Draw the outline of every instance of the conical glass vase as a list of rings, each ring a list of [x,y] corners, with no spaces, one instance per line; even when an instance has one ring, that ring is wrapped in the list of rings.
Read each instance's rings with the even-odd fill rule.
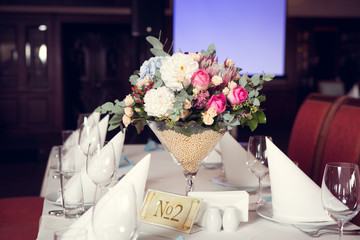
[[[168,152],[169,152],[172,158],[176,164],[182,167],[187,183],[186,194],[193,190],[195,178],[201,164],[208,156],[211,151],[216,145],[227,130],[222,129],[218,132],[206,127],[198,126],[195,122],[185,123],[177,123],[173,126],[166,125],[166,122],[160,121],[147,121],[150,128],[154,133]]]

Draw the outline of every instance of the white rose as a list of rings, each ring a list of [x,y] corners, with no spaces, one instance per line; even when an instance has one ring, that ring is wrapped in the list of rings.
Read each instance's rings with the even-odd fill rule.
[[[189,87],[193,73],[197,71],[199,67],[197,62],[189,55],[179,52],[174,54],[170,57],[166,57],[161,66],[160,71],[161,77],[166,87],[167,87],[174,91],[180,91],[185,88],[185,89]]]
[[[170,91],[167,87],[163,86],[156,89],[152,89],[147,92],[144,97],[144,102],[145,110],[149,116],[161,117],[165,117],[169,116],[166,111],[173,109],[173,104],[175,101],[175,97],[174,93]]]

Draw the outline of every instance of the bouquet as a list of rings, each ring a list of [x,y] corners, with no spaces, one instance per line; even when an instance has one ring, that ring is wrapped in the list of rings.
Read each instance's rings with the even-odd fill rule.
[[[163,45],[158,38],[150,36],[145,39],[152,45],[150,51],[155,55],[144,62],[138,71],[130,76],[131,92],[121,101],[108,102],[94,110],[103,114],[108,113],[112,116],[109,122],[109,131],[120,126],[121,130],[129,125],[134,125],[138,133],[142,131],[148,120],[163,121],[169,126],[180,124],[184,126],[194,124],[210,128],[215,131],[222,129],[229,130],[236,126],[248,126],[252,131],[256,129],[258,125],[266,123],[266,117],[260,106],[261,102],[266,101],[266,96],[259,93],[264,83],[273,79],[275,75],[262,73],[262,75],[257,74],[250,77],[246,74],[239,73],[242,69],[238,68],[232,60],[226,59],[222,64],[218,61],[214,44],[210,45],[205,51],[191,53],[183,52],[178,52],[171,55],[163,50]]]

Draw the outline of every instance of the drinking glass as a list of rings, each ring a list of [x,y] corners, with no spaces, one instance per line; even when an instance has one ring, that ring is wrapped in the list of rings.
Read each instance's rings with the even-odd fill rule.
[[[132,183],[129,184],[126,184],[119,189],[109,189],[107,193],[98,201],[95,199],[97,201],[93,207],[92,222],[93,233],[98,240],[136,240],[139,234],[139,220],[135,189]],[[95,191],[102,191],[98,186]]]
[[[54,236],[54,240],[75,240],[73,239],[82,240],[87,240],[88,231],[86,229],[82,228],[83,229],[71,228],[66,228],[62,229],[55,231]]]
[[[249,207],[250,210],[256,210],[260,206],[264,204],[261,194],[262,188],[262,181],[265,176],[269,173],[268,165],[268,161],[266,151],[266,138],[272,141],[272,137],[268,136],[261,135],[249,136],[248,147],[248,157],[246,163],[250,171],[257,177],[259,181],[258,188],[258,198],[257,202],[250,204]]]
[[[334,221],[338,224],[339,232],[339,240],[342,239],[344,224],[352,219],[360,210],[360,190],[359,167],[357,164],[340,162],[330,163],[326,164],[324,171],[321,188],[321,197],[323,206],[325,210]]]
[[[114,148],[113,143],[107,140],[102,147],[100,143],[96,143],[94,147],[90,144],[88,149],[86,165],[86,170],[89,177],[97,187],[99,187],[100,194],[94,196],[102,197],[104,190],[111,182],[116,172],[116,160]]]
[[[88,121],[87,117],[84,117],[83,121],[78,128],[79,132],[78,144],[80,148],[80,151],[86,156],[89,151],[89,147],[91,147],[92,152],[96,150],[95,147],[96,149],[97,144],[102,144],[103,142],[101,138],[100,131],[98,125],[99,124],[95,124],[91,121]]]

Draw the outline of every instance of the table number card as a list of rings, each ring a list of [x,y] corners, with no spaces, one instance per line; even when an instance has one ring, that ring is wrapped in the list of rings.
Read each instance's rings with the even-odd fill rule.
[[[191,229],[200,206],[202,201],[201,199],[157,191],[155,190],[149,189],[146,196],[140,215],[141,221],[142,221],[161,226],[178,230],[184,232],[189,233]]]

